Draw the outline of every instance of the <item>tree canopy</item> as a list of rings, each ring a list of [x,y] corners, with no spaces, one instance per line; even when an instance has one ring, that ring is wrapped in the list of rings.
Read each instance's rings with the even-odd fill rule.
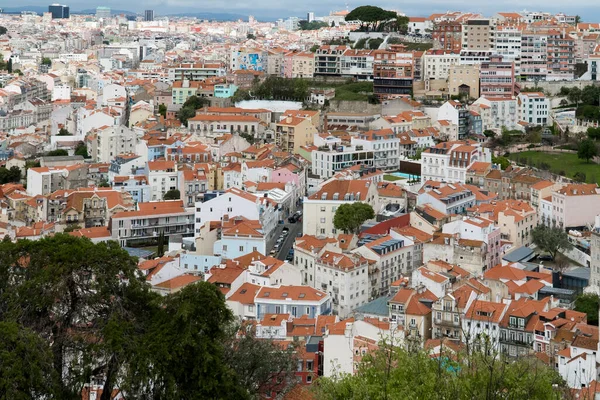
[[[5,167],[0,167],[0,184],[11,183],[19,182],[21,178],[21,171],[19,167],[14,166],[9,169]]]
[[[367,30],[377,31],[380,23],[391,20],[395,20],[397,17],[397,13],[392,11],[388,11],[376,6],[365,5],[367,6],[359,6],[346,15],[345,20],[348,21],[360,21],[361,27]]]
[[[181,197],[180,191],[176,189],[174,189],[166,192],[163,197],[164,200],[179,200]]]
[[[59,131],[57,135],[58,136],[72,136],[72,135],[66,128],[62,127]]]
[[[318,398],[324,400],[351,399],[358,400],[425,399],[455,399],[462,400],[512,398],[539,400],[561,397],[559,392],[567,390],[561,377],[557,372],[543,364],[536,357],[521,357],[515,360],[508,360],[506,356],[491,351],[459,351],[455,353],[442,346],[441,356],[433,357],[425,350],[409,350],[404,347],[393,347],[380,343],[380,349],[364,356],[355,375],[345,375],[332,378],[320,378],[314,387]],[[509,394],[508,398],[502,394]]]
[[[575,305],[574,309],[577,311],[587,313],[587,320],[588,324],[594,325],[598,326],[598,312],[600,305],[600,296],[595,293],[583,293],[578,296],[575,301]]]
[[[300,30],[317,30],[321,28],[324,28],[329,27],[329,24],[323,21],[313,21],[309,22],[306,20],[301,20],[299,23]]]
[[[3,35],[7,33],[7,28],[3,26],[0,26],[0,35]]]
[[[87,150],[87,146],[82,142],[80,142],[77,146],[74,153],[75,155],[79,155],[82,156],[87,159],[87,158],[91,158],[90,157]]]
[[[578,158],[582,159],[588,162],[592,159],[598,155],[598,149],[596,143],[591,139],[587,139],[580,142],[578,146],[577,154]]]
[[[337,229],[352,233],[358,233],[361,225],[368,220],[374,218],[375,214],[373,208],[368,204],[359,202],[348,204],[343,204],[337,208],[334,218],[334,227]]]
[[[46,156],[68,156],[68,151],[63,149],[56,149],[58,150],[53,150],[46,153]]]
[[[548,252],[554,260],[559,252],[568,250],[572,248],[572,244],[569,242],[567,233],[561,227],[555,226],[550,227],[545,225],[540,224],[534,228],[531,232],[533,242],[543,251]]]
[[[93,244],[90,240],[62,233],[35,241],[22,240],[15,243],[6,239],[0,242],[0,382],[0,398],[20,399],[41,398],[71,399],[80,398],[83,385],[95,378],[104,383],[101,400],[109,400],[113,388],[119,387],[131,398],[150,398],[171,400],[215,398],[224,399],[240,399],[255,398],[273,382],[280,382],[279,391],[296,381],[282,379],[296,371],[292,354],[271,341],[259,341],[252,335],[238,341],[239,328],[218,287],[205,282],[191,284],[174,294],[162,296],[152,291],[143,276],[138,272],[136,259],[131,257],[115,241]]]
[[[196,110],[201,108],[211,103],[206,98],[200,97],[194,95],[188,98],[184,103],[179,111],[177,115],[182,124],[186,126],[188,119],[192,118],[196,115]],[[165,112],[166,115],[166,109]]]

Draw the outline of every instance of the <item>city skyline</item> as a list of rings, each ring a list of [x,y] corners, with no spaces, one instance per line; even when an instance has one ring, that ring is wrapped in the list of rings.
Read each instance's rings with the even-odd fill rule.
[[[142,4],[135,2],[109,0],[95,5],[84,1],[74,1],[67,4],[73,12],[90,9],[99,6],[107,6],[113,9],[126,10],[142,14],[147,9],[153,9],[157,14],[168,15],[187,13],[228,13],[246,15],[253,15],[258,18],[272,19],[293,16],[305,16],[307,12],[315,12],[315,15],[326,15],[331,11],[338,11],[346,8],[351,9],[365,4],[359,1],[346,2],[330,2],[326,3],[310,0],[302,3],[288,2],[290,3],[262,1],[257,3],[244,1],[236,2],[236,8],[223,7],[223,3],[213,0],[203,3],[201,9],[196,3],[189,0],[148,1]],[[400,4],[390,1],[380,1],[373,4],[384,8],[397,10],[409,16],[427,16],[433,13],[445,12],[451,10],[480,13],[486,16],[491,16],[497,12],[541,11],[555,13],[576,14],[581,15],[584,21],[600,20],[600,12],[594,7],[594,3],[587,0],[568,5],[561,2],[551,1],[547,2],[536,0],[528,2],[526,7],[522,2],[511,0],[500,5],[487,3],[474,5],[463,0],[454,0],[450,1],[434,0],[425,3],[414,0],[410,0]],[[33,6],[48,6],[49,2],[32,0],[22,7]]]

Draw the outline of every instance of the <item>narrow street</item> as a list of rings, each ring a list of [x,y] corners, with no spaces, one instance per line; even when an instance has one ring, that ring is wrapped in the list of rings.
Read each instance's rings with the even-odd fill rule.
[[[285,222],[284,227],[289,227],[289,232],[281,247],[280,248],[279,252],[276,256],[277,259],[284,261],[287,256],[289,251],[292,247],[299,233],[302,232],[302,222],[291,223]]]

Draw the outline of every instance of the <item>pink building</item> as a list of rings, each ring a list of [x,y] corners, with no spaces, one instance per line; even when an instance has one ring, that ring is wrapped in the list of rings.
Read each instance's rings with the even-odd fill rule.
[[[481,62],[480,75],[480,96],[490,98],[499,97],[504,98],[518,96],[520,88],[515,79],[515,69],[513,61],[503,61],[503,55],[492,55],[489,61]]]

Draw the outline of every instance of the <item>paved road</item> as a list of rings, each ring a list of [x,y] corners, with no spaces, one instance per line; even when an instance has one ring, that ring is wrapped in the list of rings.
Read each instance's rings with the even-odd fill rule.
[[[302,231],[302,222],[297,222],[292,224],[287,222],[283,225],[289,228],[289,233],[286,238],[282,245],[278,254],[277,254],[276,258],[280,260],[284,260],[287,256],[289,251],[292,247],[298,234]]]

